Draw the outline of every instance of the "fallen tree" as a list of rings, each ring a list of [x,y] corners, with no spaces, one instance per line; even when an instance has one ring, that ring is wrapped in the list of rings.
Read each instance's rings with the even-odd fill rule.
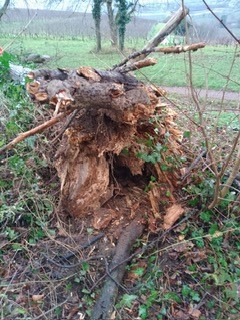
[[[53,126],[61,121],[63,125],[55,134],[53,142],[56,146],[57,151],[54,156],[54,164],[59,176],[61,187],[59,210],[66,214],[82,219],[91,219],[92,226],[97,230],[109,228],[117,229],[116,238],[127,239],[122,252],[118,246],[111,267],[119,263],[122,257],[127,258],[132,244],[141,234],[144,226],[156,233],[163,221],[162,228],[169,229],[184,211],[175,204],[174,191],[180,179],[181,156],[183,153],[181,147],[182,134],[175,123],[177,114],[162,100],[163,90],[154,85],[146,85],[127,72],[156,64],[157,60],[153,58],[146,58],[151,52],[178,53],[205,47],[203,43],[169,48],[160,48],[156,47],[183,18],[188,13],[184,7],[171,22],[143,50],[133,54],[111,69],[106,71],[85,67],[72,70],[60,69],[54,70],[42,69],[30,71],[27,75],[31,81],[27,85],[27,91],[34,102],[48,104],[53,110],[51,119],[47,119],[44,123],[20,135],[0,150],[2,152],[13,147],[19,142],[30,136]],[[94,310],[94,319],[105,319],[106,314],[110,315],[117,293],[115,280],[120,283],[125,271],[121,268],[110,275],[115,279],[107,283],[102,295],[103,303],[98,302]],[[172,221],[170,225],[160,213],[160,200],[168,203],[167,207],[175,206],[166,217]],[[114,299],[106,300],[106,290],[114,292]],[[126,228],[130,224],[133,234]]]

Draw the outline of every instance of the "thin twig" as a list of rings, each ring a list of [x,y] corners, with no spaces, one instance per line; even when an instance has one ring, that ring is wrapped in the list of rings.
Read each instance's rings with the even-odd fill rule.
[[[239,45],[240,43],[240,41],[232,32],[225,24],[213,11],[209,6],[205,0],[202,0],[205,5],[207,8],[212,14],[222,25],[232,37],[236,40]]]
[[[61,256],[60,259],[63,260],[68,260],[74,256],[75,256],[78,251],[76,250],[83,250],[87,248],[95,243],[103,237],[104,237],[105,234],[104,233],[100,233],[82,245],[79,246],[78,249],[76,248],[75,252],[72,252],[64,256]]]
[[[29,21],[23,28],[14,38],[11,42],[4,47],[3,50],[6,51],[16,40],[25,30],[26,32],[26,30],[31,23],[36,17],[38,13],[37,11],[34,15]]]
[[[84,263],[85,262],[87,262],[91,260],[100,260],[104,258],[102,255],[89,257],[85,259],[80,260],[78,263],[74,264],[68,264],[68,265],[60,263],[57,262],[48,256],[44,253],[42,253],[42,254],[47,261],[51,263],[60,268],[63,268],[68,269],[78,267]]]
[[[182,182],[186,179],[194,168],[195,168],[202,158],[203,157],[207,154],[207,150],[205,148],[204,150],[200,152],[200,153],[191,164],[186,173],[182,176],[181,181],[182,179]]]

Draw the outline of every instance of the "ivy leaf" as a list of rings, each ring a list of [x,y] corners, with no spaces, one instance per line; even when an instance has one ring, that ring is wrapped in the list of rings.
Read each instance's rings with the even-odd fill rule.
[[[191,134],[191,132],[190,131],[186,131],[183,133],[183,137],[186,138],[190,138]]]
[[[139,317],[142,319],[147,319],[147,309],[145,305],[140,305],[139,310]]]
[[[132,304],[132,303],[137,297],[137,295],[134,295],[124,294],[122,298],[121,304],[124,306],[126,306],[130,308],[131,308]]]

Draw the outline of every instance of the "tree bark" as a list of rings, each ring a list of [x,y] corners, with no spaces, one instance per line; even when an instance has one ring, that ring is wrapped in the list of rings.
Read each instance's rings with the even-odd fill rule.
[[[101,20],[101,8],[102,0],[94,0],[93,3],[92,14],[94,21],[95,25],[96,43],[96,50],[97,52],[101,51],[101,32],[100,28]]]
[[[118,35],[116,21],[115,22],[113,7],[112,0],[107,0],[106,2],[108,15],[108,19],[110,31],[111,41],[112,46],[116,47],[118,43],[117,38],[118,40]]]
[[[4,4],[0,10],[0,21],[2,17],[4,14],[5,14],[10,3],[10,0],[5,0]]]
[[[96,19],[98,20],[95,20],[95,25],[96,41],[96,50],[97,52],[101,51],[101,36],[100,23],[100,19]]]

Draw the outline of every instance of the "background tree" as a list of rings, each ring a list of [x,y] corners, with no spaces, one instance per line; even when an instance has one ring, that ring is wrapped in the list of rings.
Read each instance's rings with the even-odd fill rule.
[[[92,14],[94,21],[95,25],[96,41],[96,48],[97,52],[101,50],[101,32],[100,28],[101,20],[101,10],[102,0],[93,0],[92,13]]]
[[[5,0],[4,4],[3,5],[1,9],[0,7],[0,20],[4,14],[5,14],[10,3],[10,0]]]
[[[128,14],[127,1],[125,0],[117,0],[118,8],[118,15],[117,19],[119,38],[119,47],[121,51],[124,49],[125,36],[126,30],[126,26],[129,21],[130,21],[130,17]]]
[[[130,2],[126,0],[105,0],[104,2],[106,3],[108,18],[109,25],[111,37],[111,42],[113,46],[117,46],[118,43],[119,45],[120,51],[124,49],[125,36],[126,30],[126,26],[131,20],[132,16],[137,9],[138,4],[140,0],[130,1]]]
[[[117,46],[118,42],[118,28],[116,22],[116,17],[114,13],[114,9],[113,0],[105,0],[106,6],[107,7],[108,21],[110,30],[111,42],[112,46]]]

